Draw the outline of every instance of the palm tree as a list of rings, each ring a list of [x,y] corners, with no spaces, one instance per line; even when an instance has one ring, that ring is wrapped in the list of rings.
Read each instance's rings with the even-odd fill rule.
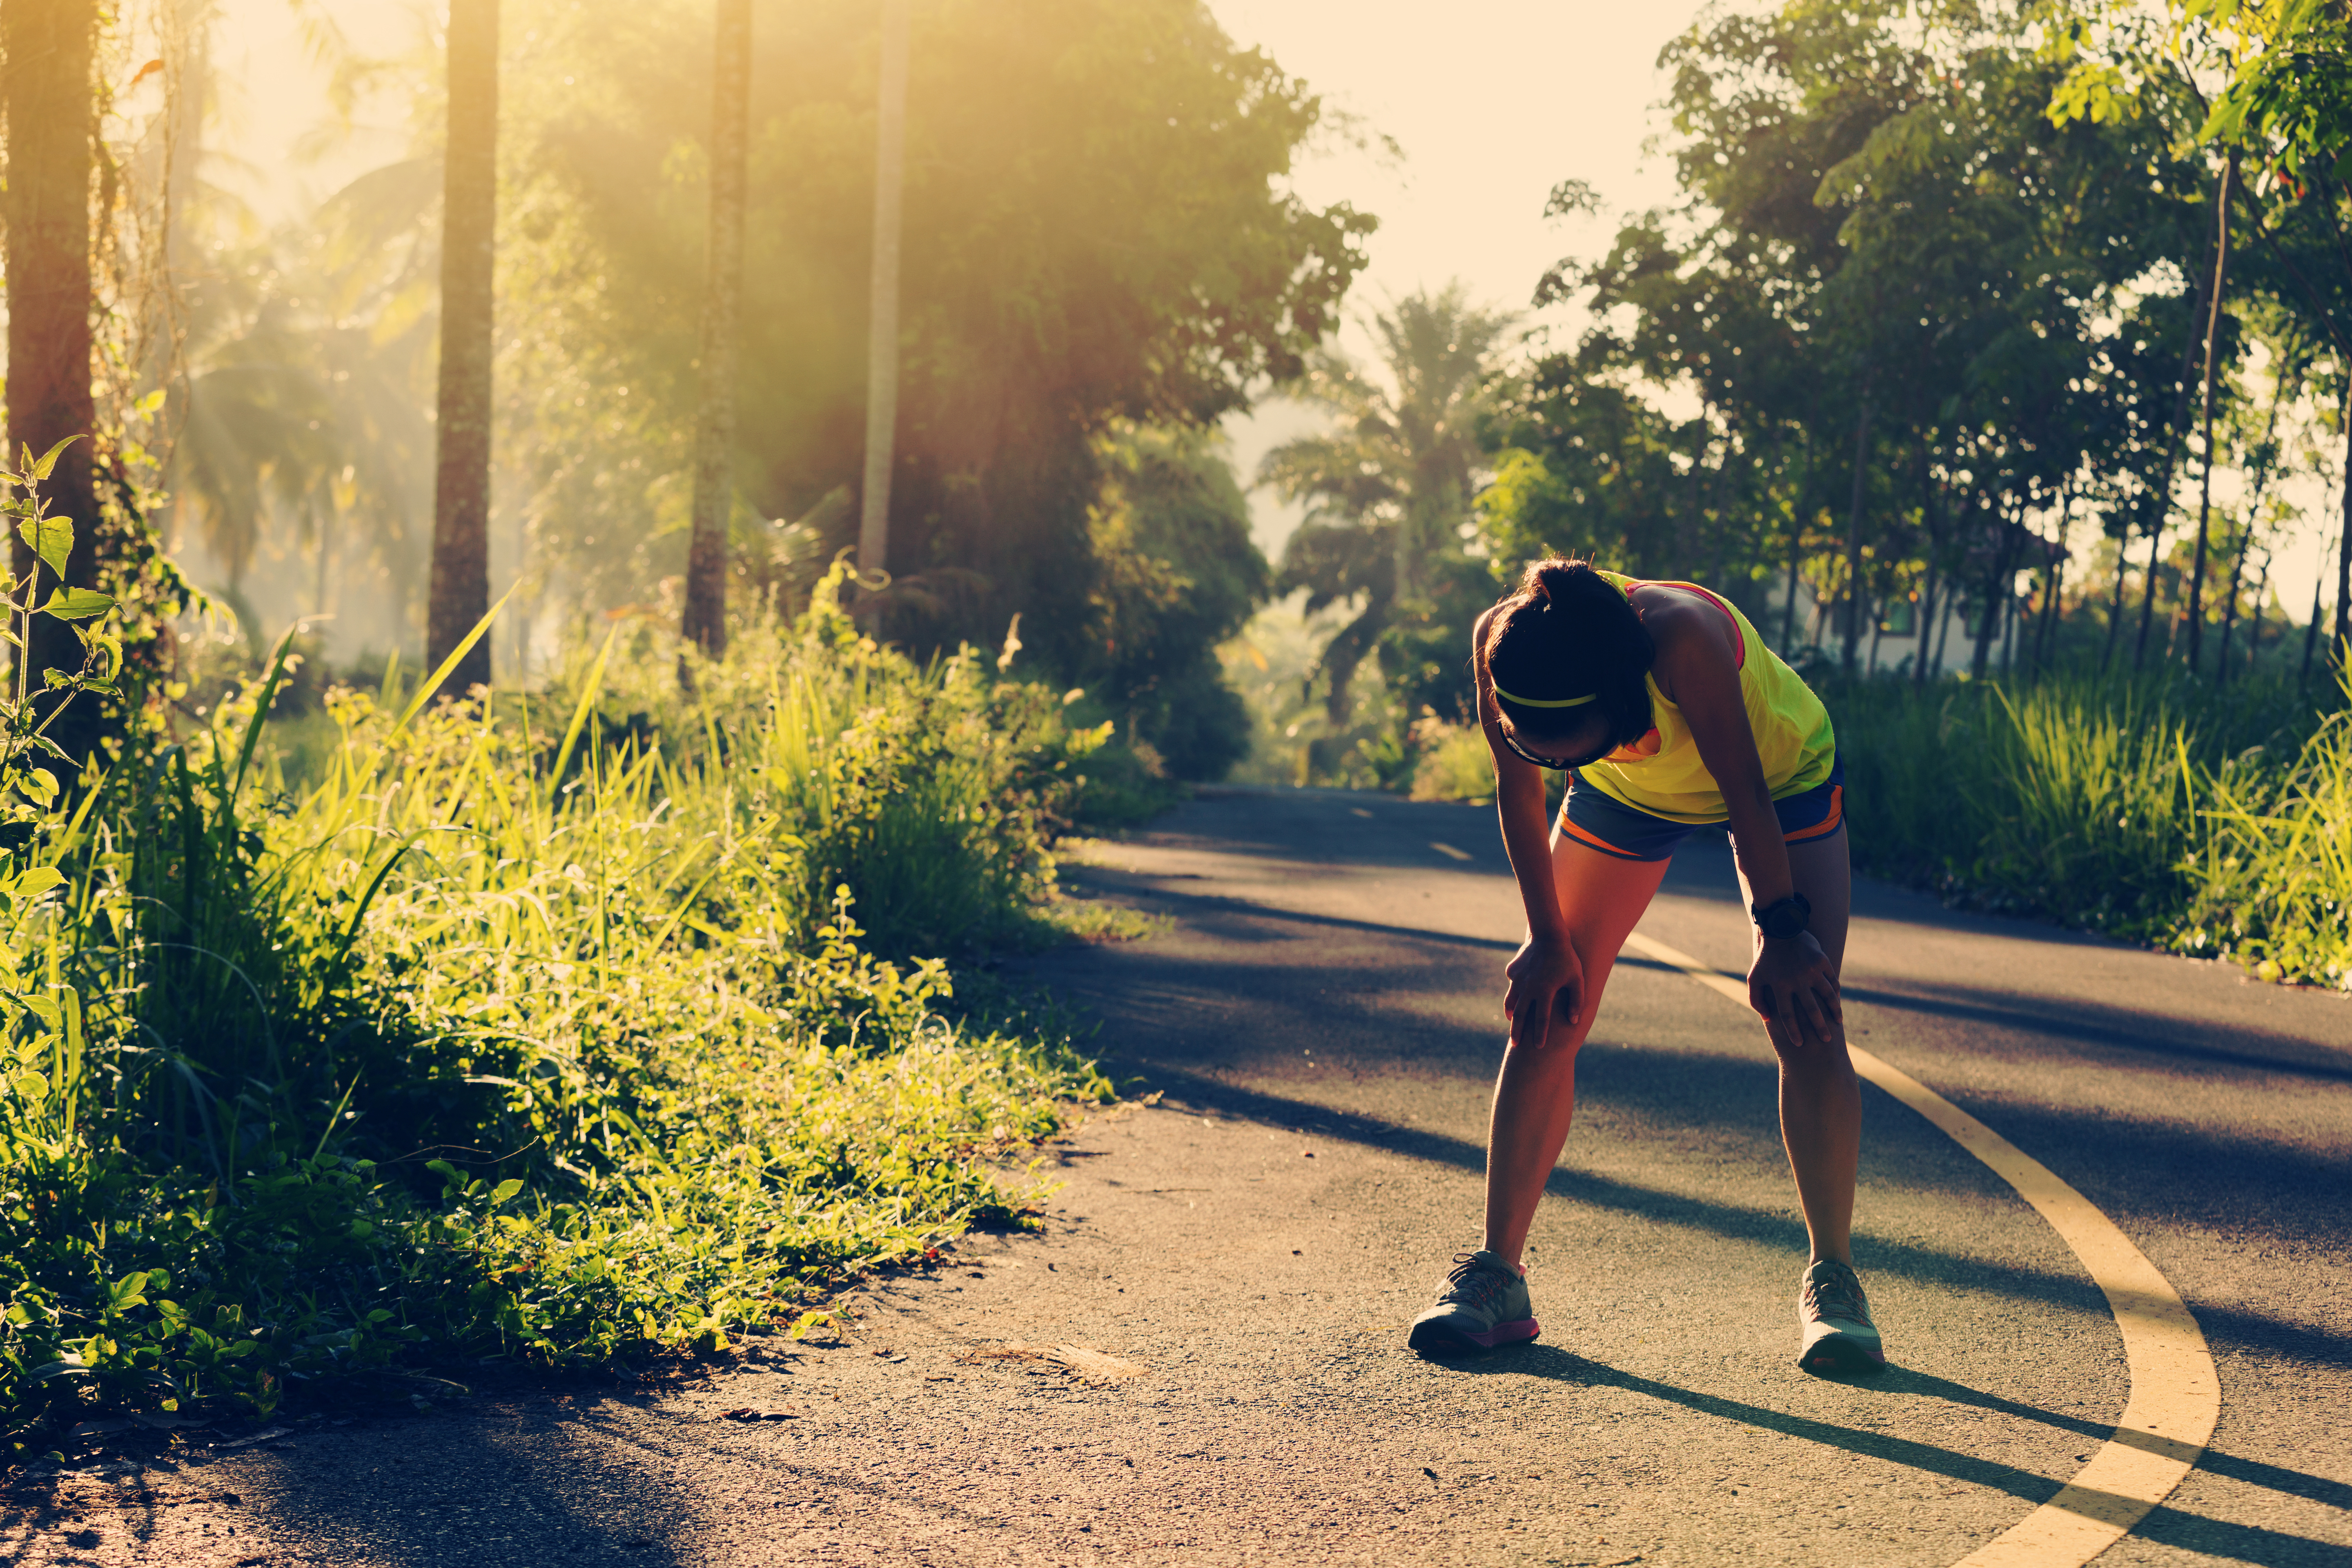
[[[1345,724],[1352,674],[1398,620],[1400,610],[1429,594],[1438,563],[1462,553],[1461,526],[1467,521],[1481,455],[1474,422],[1499,342],[1515,320],[1511,313],[1473,308],[1458,280],[1435,295],[1417,290],[1373,320],[1386,385],[1333,350],[1318,353],[1296,395],[1335,415],[1334,429],[1277,446],[1263,459],[1258,479],[1286,500],[1307,502],[1307,518],[1287,545],[1276,592],[1307,589],[1307,613],[1360,596],[1364,607],[1324,648],[1313,671],[1327,679],[1326,710],[1333,725]]]
[[[222,253],[182,287],[175,326],[181,366],[172,382],[180,409],[168,473],[176,510],[173,551],[194,549],[238,599],[249,572],[291,544],[311,555],[305,611],[318,615],[366,597],[373,610],[355,623],[375,634],[411,626],[408,584],[420,574],[435,432],[430,415],[436,317],[438,160],[402,159],[358,177],[287,233]],[[277,525],[291,525],[291,540],[275,537]]]
[[[725,605],[729,529],[734,500],[735,366],[746,209],[751,21],[751,0],[717,0],[707,279],[701,333],[699,407],[697,431],[691,528],[682,632],[711,656],[725,652]]]
[[[499,0],[451,0],[446,32],[448,108],[444,186],[441,330],[435,517],[426,660],[434,668],[453,652],[488,612],[494,305],[493,296],[499,77]],[[490,638],[475,642],[444,689],[459,692],[491,680]]]

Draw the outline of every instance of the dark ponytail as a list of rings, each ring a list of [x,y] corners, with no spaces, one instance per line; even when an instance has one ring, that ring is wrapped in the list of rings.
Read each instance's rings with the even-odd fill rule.
[[[1639,741],[1653,725],[1646,679],[1655,655],[1653,640],[1624,595],[1584,559],[1553,557],[1528,564],[1517,589],[1500,602],[1477,651],[1502,714],[1517,733],[1537,735],[1563,733],[1581,720],[1586,710],[1528,706],[1499,696],[1502,690],[1539,702],[1597,694],[1596,705],[1609,718],[1613,742],[1620,746]]]

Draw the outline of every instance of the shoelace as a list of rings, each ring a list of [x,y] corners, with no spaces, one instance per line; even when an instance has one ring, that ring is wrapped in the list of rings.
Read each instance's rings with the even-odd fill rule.
[[[1502,1268],[1477,1260],[1475,1255],[1457,1255],[1457,1264],[1448,1276],[1449,1289],[1441,1299],[1468,1306],[1475,1310],[1484,1310],[1490,1299],[1509,1284],[1509,1278]]]
[[[1858,1280],[1851,1272],[1841,1268],[1808,1276],[1806,1296],[1820,1317],[1860,1322],[1869,1322],[1867,1309]]]

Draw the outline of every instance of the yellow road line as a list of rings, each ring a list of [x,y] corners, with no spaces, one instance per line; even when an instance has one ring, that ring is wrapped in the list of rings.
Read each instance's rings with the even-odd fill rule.
[[[2173,1490],[2199,1461],[2217,1423],[2221,1401],[2218,1373],[2200,1330],[2176,1289],[2116,1225],[2076,1190],[1977,1119],[1896,1068],[1849,1042],[1848,1053],[1860,1075],[1921,1114],[1990,1168],[2041,1214],[2076,1255],[2105,1296],[2123,1339],[2130,1379],[2130,1396],[2113,1436],[2049,1501],[1956,1564],[1956,1568],[2078,1568],[2120,1539]],[[1676,968],[1746,1008],[1748,1004],[1746,984],[1637,932],[1627,937],[1628,948]]]
[[[1432,841],[1430,847],[1457,861],[1470,861],[1473,856],[1445,843]]]

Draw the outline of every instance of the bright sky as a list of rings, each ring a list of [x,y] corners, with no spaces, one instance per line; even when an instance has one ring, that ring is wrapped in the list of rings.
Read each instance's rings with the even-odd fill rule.
[[[1359,316],[1394,297],[1462,279],[1479,304],[1524,308],[1539,276],[1563,255],[1597,256],[1614,231],[1614,215],[1670,201],[1675,188],[1666,160],[1643,158],[1643,142],[1661,126],[1650,110],[1666,90],[1655,63],[1663,45],[1688,27],[1702,7],[1691,0],[1604,4],[1591,0],[1470,0],[1440,9],[1419,0],[1210,0],[1211,8],[1236,42],[1260,47],[1339,108],[1402,146],[1402,164],[1378,150],[1332,146],[1298,171],[1297,188],[1312,203],[1345,199],[1381,218],[1353,298]],[[1245,479],[1268,446],[1313,426],[1311,414],[1279,402],[1228,425]],[[1589,181],[1610,205],[1610,219],[1563,222],[1541,216],[1551,187],[1570,176]],[[1297,516],[1262,494],[1254,497],[1260,543],[1274,553]],[[1344,339],[1360,355],[1369,348],[1360,330]]]

